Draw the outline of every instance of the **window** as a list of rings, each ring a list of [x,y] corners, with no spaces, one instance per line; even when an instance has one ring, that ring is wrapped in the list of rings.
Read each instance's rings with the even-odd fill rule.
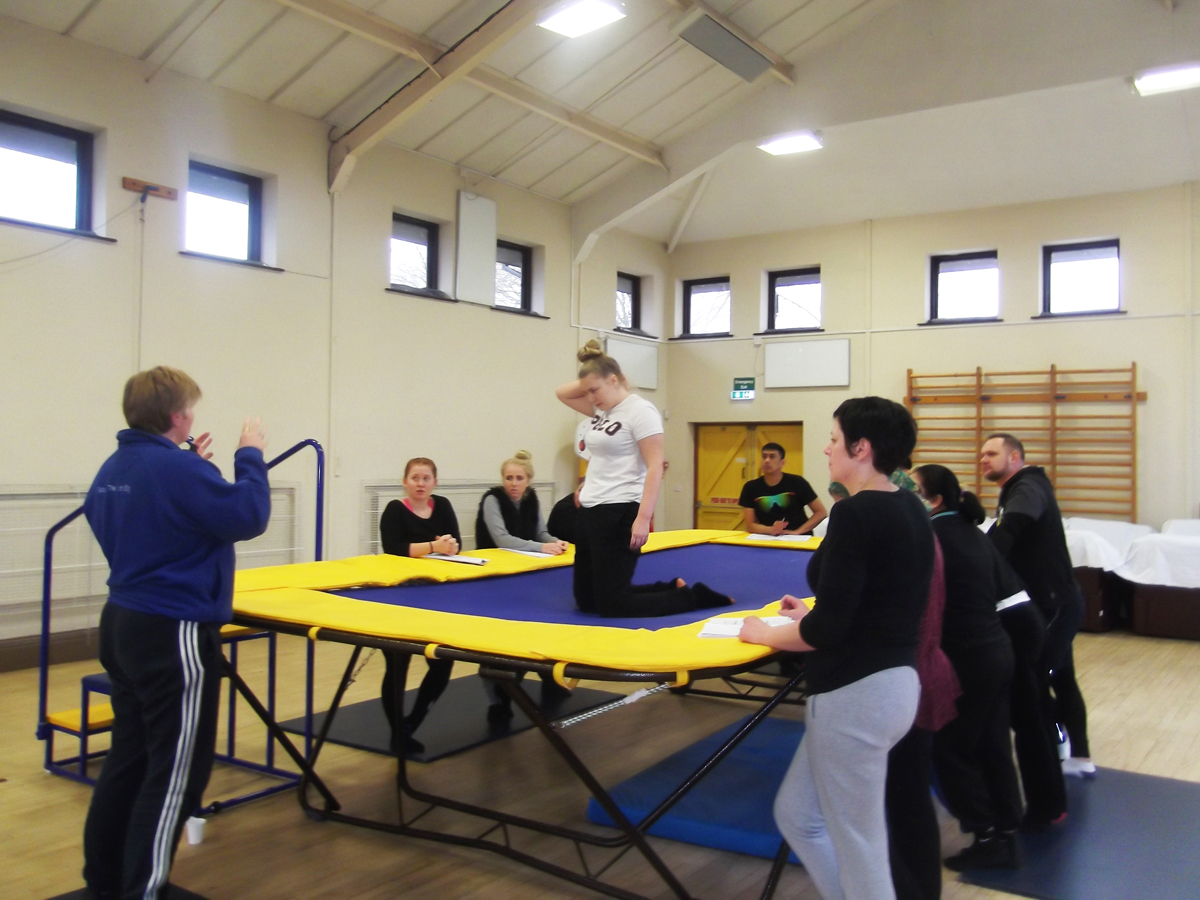
[[[641,329],[641,277],[629,275],[617,272],[616,299],[616,328],[633,331]]]
[[[997,250],[931,257],[930,321],[964,320],[997,318],[999,314],[999,272]]]
[[[496,258],[496,284],[495,305],[502,308],[520,310],[528,312],[532,311],[532,248],[498,240]]]
[[[1047,246],[1043,247],[1043,315],[1052,315],[1094,312],[1114,312],[1120,309],[1119,282],[1119,240],[1114,239],[1067,245]]]
[[[438,286],[438,225],[394,213],[390,246],[390,282],[393,287],[404,287],[423,290],[436,290]]]
[[[767,331],[819,329],[821,325],[821,283],[819,266],[769,273]]]
[[[0,217],[60,228],[84,231],[91,231],[91,200],[93,136],[89,133],[0,110]]]
[[[230,259],[261,263],[262,178],[193,161],[190,165],[186,210],[186,231],[185,246],[187,251]]]
[[[683,281],[683,335],[729,334],[731,330],[731,295],[729,277]]]

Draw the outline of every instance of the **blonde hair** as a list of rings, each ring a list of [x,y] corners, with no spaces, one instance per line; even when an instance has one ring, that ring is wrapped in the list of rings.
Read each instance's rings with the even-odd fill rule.
[[[202,396],[200,388],[192,378],[182,371],[164,366],[134,374],[125,384],[123,399],[123,412],[128,425],[132,428],[160,435],[169,431],[172,426],[171,417],[173,413],[181,412],[193,406]]]
[[[513,457],[506,460],[502,463],[500,472],[503,479],[504,471],[508,466],[513,465],[521,467],[526,473],[529,480],[532,481],[534,477],[534,470],[531,463],[532,457],[528,451],[524,450],[517,450]]]
[[[590,375],[595,375],[603,379],[613,374],[622,384],[626,384],[626,380],[618,362],[604,352],[599,341],[591,338],[578,352],[577,357],[580,363],[578,377],[582,379]]]

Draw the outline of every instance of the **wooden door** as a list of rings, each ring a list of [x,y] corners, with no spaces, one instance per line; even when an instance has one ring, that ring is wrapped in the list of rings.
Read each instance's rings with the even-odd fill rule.
[[[727,425],[698,425],[696,435],[696,467],[695,528],[737,530],[742,526],[742,512],[737,503],[743,485],[756,467],[751,452],[750,431],[746,425],[731,424]]]
[[[694,527],[706,529],[742,530],[744,522],[742,508],[737,504],[743,485],[749,480],[758,477],[762,445],[772,442],[780,443],[788,451],[786,470],[798,474],[803,473],[803,427],[801,423],[728,423],[696,425],[695,465],[696,469]]]

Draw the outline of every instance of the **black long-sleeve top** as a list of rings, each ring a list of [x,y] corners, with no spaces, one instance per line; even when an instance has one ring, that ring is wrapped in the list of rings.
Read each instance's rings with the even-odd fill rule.
[[[456,515],[449,501],[442,496],[432,495],[433,512],[428,519],[421,518],[408,509],[401,500],[393,500],[388,503],[381,517],[380,524],[381,545],[384,553],[401,556],[410,556],[410,544],[430,542],[445,534],[450,534],[462,545]]]
[[[1010,564],[1026,586],[1031,598],[1048,617],[1052,616],[1065,601],[1079,590],[1075,580],[1061,516],[1052,485],[1041,467],[1027,466],[1017,472],[1002,486],[998,502],[997,519],[989,533],[1001,554]]]
[[[947,511],[932,516],[932,527],[943,550],[946,598],[943,619],[942,645],[952,660],[964,658],[979,648],[1009,640],[996,611],[996,603],[1003,598],[997,578],[998,559],[988,537],[956,511]]]
[[[900,666],[915,666],[919,626],[928,599],[934,556],[934,539],[927,512],[916,496],[907,490],[890,492],[862,491],[833,505],[826,537],[810,561],[807,574],[816,598],[815,608],[800,621],[800,636],[815,649],[806,655],[807,691],[812,694],[831,691],[883,670]]]

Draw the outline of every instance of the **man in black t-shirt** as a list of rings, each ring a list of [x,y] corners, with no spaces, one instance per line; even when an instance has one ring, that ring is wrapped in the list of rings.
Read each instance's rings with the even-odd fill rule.
[[[762,449],[761,466],[762,476],[747,483],[740,494],[739,505],[743,508],[746,530],[752,533],[777,535],[782,534],[810,534],[813,528],[827,517],[827,511],[808,482],[800,476],[783,472],[785,449],[777,443],[768,443]]]

